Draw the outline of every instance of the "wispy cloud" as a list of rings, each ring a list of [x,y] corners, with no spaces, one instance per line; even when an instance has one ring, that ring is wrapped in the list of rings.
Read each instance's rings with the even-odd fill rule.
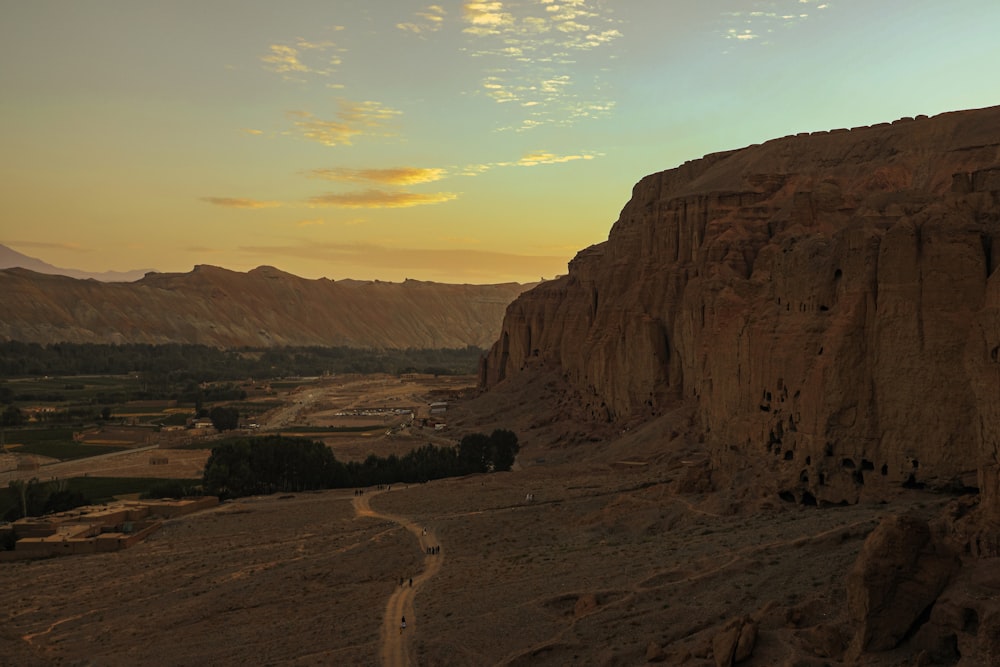
[[[316,261],[328,265],[336,265],[343,271],[352,272],[334,278],[359,278],[361,272],[377,277],[384,277],[387,272],[402,273],[410,272],[433,279],[455,282],[456,278],[473,283],[495,283],[505,281],[525,281],[524,276],[549,277],[565,272],[570,255],[535,255],[495,252],[468,247],[436,248],[392,247],[373,244],[344,244],[311,242],[298,244],[241,246],[237,250],[253,257],[266,258],[266,262],[273,263],[279,258]]]
[[[320,207],[324,206],[344,208],[404,208],[423,205],[442,203],[456,199],[458,194],[445,192],[424,194],[401,191],[366,190],[367,191],[338,194],[329,194],[313,197],[308,200],[309,205]]]
[[[477,176],[496,168],[509,167],[531,167],[565,163],[580,160],[591,160],[602,155],[598,153],[585,152],[560,155],[542,150],[538,150],[527,153],[517,160],[465,165],[454,170],[457,174],[465,176]]]
[[[414,20],[410,22],[398,23],[396,27],[404,31],[419,34],[438,31],[442,28],[446,14],[445,10],[439,5],[430,5],[422,11],[416,12]]]
[[[281,206],[281,202],[271,201],[264,201],[246,198],[216,197],[202,197],[202,201],[221,207],[232,208],[254,209],[273,208]]]
[[[527,154],[516,163],[520,166],[531,166],[553,164],[564,163],[579,160],[589,160],[595,157],[591,154],[569,155],[558,155],[545,151],[538,151]]]
[[[334,119],[321,119],[309,112],[298,110],[288,112],[288,116],[294,119],[294,125],[304,138],[329,146],[350,145],[355,137],[367,135],[390,134],[383,130],[391,119],[399,116],[401,112],[382,105],[381,103],[372,101],[355,102],[339,99],[337,112]]]
[[[330,77],[342,63],[341,55],[345,50],[338,47],[336,43],[328,40],[318,41],[310,41],[300,37],[292,43],[278,43],[269,45],[268,52],[259,58],[266,69],[282,75],[286,80],[304,81],[307,75]],[[335,26],[333,30],[341,30],[341,26]]]
[[[442,179],[446,173],[444,169],[436,168],[400,167],[398,168],[372,169],[327,168],[317,168],[307,172],[309,176],[337,182],[370,182],[391,185],[408,185],[432,182]]]
[[[622,36],[608,4],[597,0],[542,0],[529,4],[466,0],[463,5],[464,32],[469,38],[468,52],[486,64],[481,91],[498,103],[521,109],[521,121],[514,129],[525,130],[548,124],[571,124],[584,119],[604,115],[614,107],[614,101],[608,98],[601,81],[589,75],[585,81],[577,78],[577,60],[583,53],[607,46]]]
[[[463,3],[463,18],[467,25],[464,31],[470,34],[481,36],[502,34],[503,30],[516,25],[513,15],[503,10],[503,2],[498,1],[486,2],[476,2],[472,1]]]
[[[263,134],[263,131],[257,129],[247,128],[240,128],[240,131],[246,134],[253,136],[258,136]]]
[[[795,26],[815,16],[817,12],[830,8],[830,3],[822,0],[755,0],[749,3],[749,9],[742,11],[726,12],[724,15],[725,27],[722,32],[723,38],[737,42],[768,44],[774,34],[781,30]]]

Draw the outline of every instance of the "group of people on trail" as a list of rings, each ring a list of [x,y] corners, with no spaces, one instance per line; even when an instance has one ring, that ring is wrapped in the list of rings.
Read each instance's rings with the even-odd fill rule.
[[[440,552],[440,546],[438,545],[436,546],[427,546],[425,549],[425,555],[434,555]]]

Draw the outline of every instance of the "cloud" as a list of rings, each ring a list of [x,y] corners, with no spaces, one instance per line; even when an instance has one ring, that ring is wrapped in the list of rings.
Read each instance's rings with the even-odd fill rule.
[[[322,77],[330,77],[343,62],[339,54],[345,52],[332,41],[309,41],[299,37],[293,44],[270,44],[268,53],[260,57],[265,69],[280,74],[287,80],[303,81],[306,75],[314,75]]]
[[[468,24],[464,32],[480,36],[501,34],[504,29],[515,25],[514,17],[509,13],[503,11],[503,2],[497,1],[485,2],[473,1],[463,3],[463,20]]]
[[[622,36],[612,15],[612,4],[594,0],[541,0],[535,4],[467,1],[463,5],[464,32],[471,39],[467,52],[485,62],[481,92],[499,103],[523,109],[520,122],[510,129],[526,130],[548,124],[568,125],[584,119],[603,115],[615,105],[607,98],[600,75],[595,78],[589,73],[585,81],[577,77],[577,60],[582,53],[606,47]]]
[[[444,169],[436,168],[399,167],[401,168],[371,169],[324,168],[314,169],[308,172],[310,176],[338,182],[371,182],[392,185],[409,185],[437,181],[444,177],[446,173]]]
[[[401,30],[418,34],[429,32],[437,32],[443,25],[446,13],[444,9],[438,5],[431,5],[421,11],[415,13],[415,21],[406,23],[399,23],[395,26]]]
[[[263,131],[257,129],[247,128],[240,128],[240,131],[246,134],[254,136],[258,136],[263,134]]]
[[[496,168],[507,167],[530,167],[564,163],[579,160],[591,160],[602,155],[598,153],[585,152],[577,154],[559,155],[543,150],[528,152],[516,161],[505,161],[467,165],[455,170],[458,175],[467,176],[477,176]]]
[[[516,164],[520,166],[531,166],[553,164],[564,163],[577,160],[590,160],[594,157],[592,154],[570,155],[564,155],[560,156],[544,151],[536,151],[523,156]]]
[[[724,12],[723,16],[726,26],[722,31],[722,35],[725,39],[743,43],[754,42],[766,45],[771,43],[770,37],[779,30],[793,27],[812,17],[801,5],[813,5],[816,10],[824,10],[830,7],[829,3],[816,0],[754,0],[747,11]]]
[[[239,252],[264,259],[273,264],[278,257],[299,261],[314,261],[325,267],[335,265],[346,273],[337,278],[386,279],[386,274],[398,274],[400,280],[405,276],[444,282],[464,282],[486,284],[508,281],[515,282],[532,282],[543,276],[554,276],[565,271],[572,252],[562,255],[533,255],[498,252],[465,247],[435,248],[391,247],[372,244],[346,244],[309,242],[299,244],[238,247]]]
[[[378,190],[367,190],[367,191],[338,194],[329,194],[313,197],[308,200],[309,205],[320,207],[359,208],[404,208],[423,205],[441,203],[456,199],[458,195],[454,193],[437,193],[423,194],[400,191],[389,192]]]
[[[378,134],[377,130],[402,113],[373,101],[355,102],[344,100],[338,100],[338,110],[334,120],[319,119],[309,112],[296,110],[287,112],[288,116],[294,119],[294,124],[302,136],[308,139],[328,146],[351,145],[353,137]]]
[[[272,208],[281,206],[281,202],[269,201],[263,201],[245,198],[213,197],[203,197],[201,200],[214,205],[229,208],[238,208],[253,209]]]

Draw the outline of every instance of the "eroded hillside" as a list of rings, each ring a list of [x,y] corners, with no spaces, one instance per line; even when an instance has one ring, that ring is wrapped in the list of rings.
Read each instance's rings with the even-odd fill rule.
[[[404,282],[308,280],[264,266],[243,274],[211,266],[200,266],[185,274],[149,274],[134,283],[103,283],[14,269],[0,270],[0,305],[5,313],[0,322],[0,339],[44,343],[184,343],[231,347],[307,346],[311,345],[374,348],[436,348],[488,347],[497,336],[505,307],[527,287],[513,283],[493,285],[455,285],[408,280]]]

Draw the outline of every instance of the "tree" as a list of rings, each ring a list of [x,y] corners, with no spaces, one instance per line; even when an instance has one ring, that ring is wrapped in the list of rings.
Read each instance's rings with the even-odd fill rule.
[[[512,431],[503,429],[498,429],[493,431],[489,438],[490,444],[492,464],[495,471],[509,471],[515,461],[519,448],[518,438]]]
[[[23,480],[10,480],[7,485],[15,495],[19,498],[21,505],[21,517],[27,516],[28,510],[27,503],[27,482]]]
[[[237,428],[239,424],[239,410],[235,407],[217,406],[210,411],[209,416],[215,428],[220,431],[233,430]]]
[[[464,436],[460,442],[458,449],[459,462],[464,473],[489,472],[491,463],[489,438],[484,433],[475,433]]]
[[[3,426],[20,426],[23,424],[24,420],[23,414],[19,408],[12,404],[7,407],[0,416],[0,420]]]

